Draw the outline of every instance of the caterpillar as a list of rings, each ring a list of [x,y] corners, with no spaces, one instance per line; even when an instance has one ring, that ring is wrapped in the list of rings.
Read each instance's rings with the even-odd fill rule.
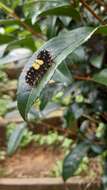
[[[37,56],[36,60],[34,61],[32,65],[27,72],[25,76],[25,80],[27,84],[28,83],[31,86],[33,86],[39,83],[39,82],[44,75],[47,71],[50,66],[52,65],[53,61],[53,60],[49,51],[47,50],[42,50],[42,52],[41,50]]]

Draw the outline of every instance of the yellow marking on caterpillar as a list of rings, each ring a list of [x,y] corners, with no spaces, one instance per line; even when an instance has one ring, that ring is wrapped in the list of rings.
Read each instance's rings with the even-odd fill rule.
[[[43,65],[44,63],[44,61],[40,59],[37,59],[36,62],[38,65]]]
[[[38,70],[40,67],[41,66],[36,63],[33,63],[32,67],[36,70]]]

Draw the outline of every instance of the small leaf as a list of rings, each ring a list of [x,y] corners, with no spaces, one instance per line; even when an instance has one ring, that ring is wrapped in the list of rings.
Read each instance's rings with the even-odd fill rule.
[[[11,36],[13,35],[0,34],[0,45],[3,44],[5,44],[6,42],[6,44],[16,39],[14,38],[16,37]]]
[[[0,59],[2,57],[8,45],[9,44],[2,44],[4,45],[0,45]]]
[[[93,66],[99,69],[100,68],[101,68],[103,61],[104,53],[99,54],[101,55],[94,55],[91,59],[90,61]]]
[[[50,39],[55,36],[56,36],[58,28],[56,24],[57,22],[57,17],[55,16],[50,16],[52,17],[48,17],[47,20],[47,35],[48,39]]]
[[[107,69],[105,69],[101,71],[93,76],[93,80],[98,83],[103,85],[107,86]]]
[[[70,72],[66,64],[61,64],[62,67],[58,67],[58,70],[57,68],[53,76],[53,80],[61,83],[65,85],[70,84],[72,81],[72,77]]]
[[[7,51],[13,48],[18,47],[27,47],[27,48],[32,50],[32,51],[36,50],[35,44],[33,39],[30,35],[30,37],[26,37],[21,39],[15,40],[9,43],[5,51]]]
[[[52,116],[52,114],[51,113],[59,109],[60,111],[60,105],[59,105],[56,103],[48,103],[43,111],[40,112],[41,116],[42,119],[47,118],[49,118],[51,114],[51,118]],[[57,112],[56,113],[57,115]]]
[[[57,15],[64,16],[68,16],[72,17],[76,19],[80,19],[80,17],[79,13],[75,8],[70,5],[61,5],[63,6],[59,6],[52,8],[48,9],[40,14],[41,15],[43,16],[48,15]]]
[[[72,128],[72,132],[75,133],[76,131],[77,125],[77,121],[74,116],[74,114],[70,108],[68,108],[65,112],[63,118],[64,124],[62,125],[66,128]]]
[[[9,53],[9,54],[5,56],[0,58],[0,65],[10,63],[14,61],[18,61],[22,59],[24,59],[30,57],[32,53],[29,49],[22,48],[18,48],[13,50]]]
[[[43,110],[45,107],[49,102],[50,101],[51,101],[53,96],[55,95],[63,89],[63,85],[62,85],[58,83],[49,83],[51,84],[47,84],[47,85],[42,93],[41,92],[40,98],[41,102],[40,106],[40,110]]]
[[[86,141],[83,142],[79,143],[81,144],[78,144],[76,148],[74,148],[74,150],[69,153],[64,160],[63,167],[63,175],[62,173],[63,177],[64,181],[65,181],[74,174],[74,173],[78,167],[82,159],[86,154],[88,150],[90,147],[90,143]]]
[[[9,139],[8,144],[7,152],[10,157],[14,152],[15,152],[19,145],[23,136],[23,133],[26,127],[26,124],[24,123],[22,124],[21,124],[15,128],[12,134]]]
[[[18,23],[20,22],[14,19],[0,19],[0,25],[14,25]]]
[[[39,4],[33,5],[33,10],[31,14],[32,14],[32,24],[34,24],[37,20],[37,18],[41,16],[52,15],[67,16],[72,17],[77,20],[78,19],[80,19],[80,16],[79,11],[76,10],[75,7],[70,5],[68,0],[68,3],[67,0],[65,1],[60,0],[62,1],[55,1],[57,2],[49,1],[51,2],[47,1],[49,2],[45,1],[39,2],[37,3]]]

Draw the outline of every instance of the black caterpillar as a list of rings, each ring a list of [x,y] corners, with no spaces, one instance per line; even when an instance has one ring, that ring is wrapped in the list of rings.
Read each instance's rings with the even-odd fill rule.
[[[50,52],[46,50],[41,50],[43,51],[40,51],[36,59],[32,65],[27,72],[25,78],[26,83],[27,83],[31,86],[36,85],[34,84],[38,84],[38,83],[51,65],[53,61],[52,56],[51,58]]]

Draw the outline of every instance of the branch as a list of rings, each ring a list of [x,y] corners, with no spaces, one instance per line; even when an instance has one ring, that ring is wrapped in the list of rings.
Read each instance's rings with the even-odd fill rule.
[[[74,76],[74,79],[79,80],[92,81],[93,81],[91,77],[89,75],[88,77],[82,76]]]
[[[40,39],[44,40],[44,37],[39,33],[32,29],[26,22],[22,21],[18,15],[11,9],[2,3],[0,1],[0,8],[4,10],[6,12],[13,18],[14,18],[18,21],[20,22],[18,23],[22,24],[20,25],[24,27],[23,28],[27,29],[30,33],[36,37],[40,38]]]
[[[104,2],[101,0],[95,0],[97,4],[98,3],[100,5],[104,7]]]
[[[103,2],[105,1],[99,0],[95,0],[96,2],[97,3],[103,7],[106,12],[107,10],[107,3]]]
[[[14,12],[10,15],[13,17],[18,21],[19,21],[21,25],[31,33],[33,34],[31,35],[35,35],[34,36],[39,38],[43,40],[45,40],[43,36],[39,33],[34,30],[25,22],[20,19],[20,17],[18,17]]]
[[[106,24],[93,10],[91,8],[84,0],[80,0],[80,1],[87,10],[97,19],[100,23],[104,25],[105,24]]]

